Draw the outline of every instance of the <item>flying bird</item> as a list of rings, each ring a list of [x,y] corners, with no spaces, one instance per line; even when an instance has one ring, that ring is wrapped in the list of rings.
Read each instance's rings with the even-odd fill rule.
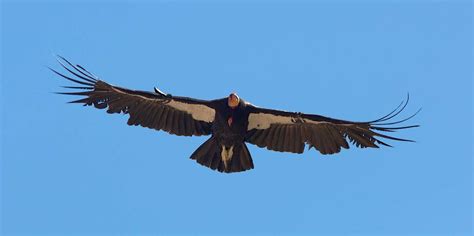
[[[379,146],[390,146],[385,140],[413,142],[412,140],[399,138],[386,134],[399,130],[417,127],[419,125],[398,126],[415,116],[420,110],[408,117],[397,121],[393,121],[407,106],[409,97],[390,113],[378,119],[366,122],[355,122],[331,118],[319,115],[277,110],[258,107],[247,102],[234,93],[224,98],[212,100],[203,100],[167,94],[156,88],[151,92],[133,90],[112,85],[102,80],[81,66],[72,64],[63,57],[58,56],[58,61],[68,74],[62,73],[50,68],[54,73],[77,84],[77,86],[63,86],[64,88],[77,90],[73,92],[60,92],[59,94],[84,96],[83,98],[69,102],[82,104],[100,109],[106,109],[107,113],[121,113],[129,115],[128,125],[145,127],[158,130],[162,130],[178,136],[193,136],[210,135],[210,138],[195,150],[190,157],[198,163],[211,169],[227,173],[246,171],[254,168],[254,164],[246,143],[254,144],[259,147],[281,152],[303,153],[306,145],[317,150],[322,154],[332,154],[340,152],[342,148],[348,149],[350,143],[359,148],[379,148]]]

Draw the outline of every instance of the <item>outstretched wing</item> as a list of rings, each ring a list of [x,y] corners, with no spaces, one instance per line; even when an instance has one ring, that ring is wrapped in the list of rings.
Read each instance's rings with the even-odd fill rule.
[[[132,90],[111,85],[99,79],[79,65],[74,65],[62,57],[59,57],[58,61],[62,66],[66,70],[70,73],[70,77],[50,68],[56,74],[68,80],[78,84],[81,86],[63,86],[66,88],[80,90],[79,92],[61,92],[60,94],[85,96],[86,97],[69,103],[82,103],[86,106],[93,106],[100,109],[107,109],[107,113],[119,113],[130,114],[127,125],[139,125],[158,130],[163,130],[169,133],[182,136],[203,135],[208,135],[211,131],[211,125],[214,120],[215,112],[209,101],[199,100],[190,98],[167,95],[155,88],[155,92],[149,92]]]
[[[255,107],[251,105],[251,110],[249,116],[248,133],[246,141],[261,147],[265,147],[270,150],[285,152],[302,153],[307,143],[309,145],[309,149],[313,147],[323,154],[332,154],[340,152],[341,147],[348,149],[349,145],[348,141],[358,147],[363,148],[371,147],[376,149],[380,145],[391,146],[380,139],[388,139],[392,140],[414,142],[411,140],[398,138],[384,134],[382,132],[392,132],[403,129],[418,127],[418,125],[402,126],[393,126],[408,120],[416,115],[420,110],[408,118],[394,122],[390,121],[399,114],[405,108],[409,100],[409,96],[406,102],[402,102],[396,109],[387,115],[377,120],[366,122],[354,122],[342,120],[316,115],[289,112]]]

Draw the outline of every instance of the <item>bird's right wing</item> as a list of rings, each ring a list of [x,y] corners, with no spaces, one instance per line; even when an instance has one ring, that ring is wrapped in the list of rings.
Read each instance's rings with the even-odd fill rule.
[[[413,117],[417,112],[413,115],[403,120],[392,122],[390,121],[400,113],[405,108],[408,103],[408,98],[406,103],[402,103],[393,111],[389,114],[377,120],[366,122],[357,122],[335,119],[319,115],[290,112],[262,108],[251,106],[248,122],[248,132],[246,141],[261,147],[265,147],[270,150],[285,152],[302,153],[306,144],[316,149],[323,154],[331,154],[339,152],[343,148],[349,148],[349,141],[358,147],[365,148],[367,147],[378,148],[378,145],[390,146],[380,138],[401,141],[412,141],[410,140],[397,138],[383,133],[384,132],[393,132],[402,129],[418,127],[418,125],[402,126],[392,126],[403,122]]]
[[[119,113],[130,114],[127,125],[138,125],[158,130],[163,130],[169,133],[182,136],[203,135],[209,135],[211,132],[211,126],[215,116],[215,110],[211,106],[209,101],[195,99],[184,97],[178,97],[165,94],[155,88],[155,93],[149,92],[132,90],[111,85],[105,82],[100,80],[94,75],[78,65],[74,65],[60,56],[58,61],[72,76],[67,76],[52,69],[51,70],[58,75],[68,80],[78,84],[81,86],[64,86],[65,88],[83,90],[79,92],[63,92],[59,94],[86,96],[86,97],[70,103],[81,103],[87,106],[93,106],[100,109],[107,109],[107,113]]]

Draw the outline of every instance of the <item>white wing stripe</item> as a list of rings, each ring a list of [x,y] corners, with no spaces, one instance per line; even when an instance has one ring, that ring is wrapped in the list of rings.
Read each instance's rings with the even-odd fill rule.
[[[330,122],[320,121],[315,121],[308,119],[303,119],[305,123],[313,124],[317,124],[328,123]]]
[[[297,120],[302,118],[286,116],[281,116],[272,114],[262,113],[251,113],[249,116],[249,120],[248,129],[246,130],[259,129],[265,129],[269,128],[272,124],[293,124],[297,123]],[[314,121],[309,119],[302,119],[302,122],[310,124],[315,124],[328,123],[326,122],[318,121]]]
[[[170,102],[165,105],[167,105],[181,111],[183,111],[191,115],[192,115],[193,119],[206,122],[213,122],[215,117],[215,110],[207,106],[199,104],[192,104],[180,102],[172,100]]]
[[[207,106],[199,104],[190,104],[173,100],[172,100],[168,103],[164,105],[166,105],[187,113],[191,115],[193,119],[206,122],[213,122],[215,117],[215,110]],[[118,93],[127,94],[125,95],[139,97],[145,100],[149,100],[151,99],[146,97],[139,95],[133,94],[129,94],[117,88],[111,87],[111,89]],[[152,100],[156,101],[156,99],[152,99]]]
[[[274,115],[273,114],[259,113],[251,113],[249,116],[248,121],[249,121],[247,130],[258,129],[265,129],[269,128],[271,124],[290,124],[294,123],[291,117]]]

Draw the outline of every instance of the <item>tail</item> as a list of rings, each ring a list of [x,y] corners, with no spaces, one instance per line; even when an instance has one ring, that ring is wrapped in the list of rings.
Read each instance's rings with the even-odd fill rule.
[[[226,147],[219,144],[217,139],[213,136],[205,142],[192,154],[190,158],[197,161],[201,165],[208,167],[214,170],[218,170],[220,172],[224,172],[228,173],[245,171],[254,168],[253,162],[251,156],[247,147],[245,143],[241,143],[230,147]]]

